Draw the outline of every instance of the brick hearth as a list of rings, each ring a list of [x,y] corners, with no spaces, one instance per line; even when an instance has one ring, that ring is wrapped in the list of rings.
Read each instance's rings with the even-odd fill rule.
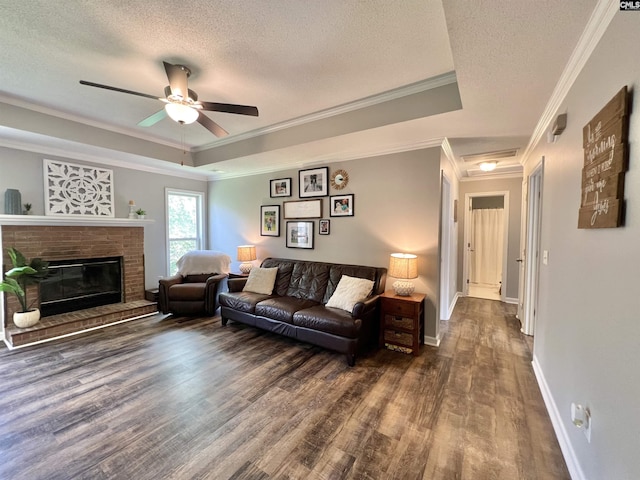
[[[123,302],[44,318],[34,327],[26,329],[17,328],[11,321],[13,313],[20,306],[14,296],[5,295],[4,327],[6,339],[11,346],[23,345],[93,328],[155,312],[157,305],[144,299],[144,228],[140,226],[100,226],[2,225],[3,272],[11,266],[6,250],[10,247],[14,247],[24,254],[26,258],[40,257],[46,260],[65,260],[82,258],[123,257]],[[28,291],[28,299],[37,299],[37,287],[33,286]]]

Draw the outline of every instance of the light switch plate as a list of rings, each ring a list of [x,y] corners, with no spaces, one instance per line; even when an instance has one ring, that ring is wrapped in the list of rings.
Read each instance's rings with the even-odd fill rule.
[[[543,250],[542,261],[544,265],[548,265],[548,260],[549,254],[548,250]]]

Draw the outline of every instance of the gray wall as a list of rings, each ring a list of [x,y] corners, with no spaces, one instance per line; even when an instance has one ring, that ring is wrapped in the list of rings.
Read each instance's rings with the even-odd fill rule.
[[[640,44],[640,18],[637,13],[617,12],[602,39],[557,111],[568,115],[567,128],[555,144],[540,143],[526,166],[527,175],[541,158],[545,158],[543,194],[541,249],[550,251],[548,265],[541,265],[539,307],[534,340],[534,362],[546,384],[549,396],[557,413],[558,436],[569,444],[567,452],[574,454],[585,478],[627,480],[640,478],[640,421],[638,402],[640,395],[639,368],[640,362],[640,298],[638,284],[638,268],[640,264],[640,97],[637,90],[640,83],[640,64],[636,46]],[[633,97],[629,131],[630,163],[625,182],[626,224],[623,228],[592,230],[576,229],[581,195],[581,175],[583,164],[582,129],[625,84],[631,89]],[[570,402],[584,403],[591,409],[593,424],[591,443],[587,442],[582,432],[573,426],[570,417]]]
[[[437,329],[438,253],[439,194],[440,173],[440,148],[435,148],[330,164],[330,172],[343,167],[349,174],[349,183],[343,191],[330,190],[330,195],[354,193],[354,217],[329,217],[329,197],[323,198],[323,217],[331,220],[331,232],[329,236],[320,236],[317,232],[318,223],[315,219],[315,248],[311,250],[292,249],[285,246],[284,228],[286,220],[282,220],[281,237],[261,237],[259,229],[260,205],[282,205],[283,201],[298,199],[298,170],[290,170],[282,172],[211,182],[209,192],[210,220],[210,248],[227,252],[235,260],[231,270],[237,270],[236,247],[243,244],[256,244],[259,261],[269,256],[388,267],[390,253],[398,251],[416,253],[419,258],[419,278],[415,280],[416,290],[427,294],[426,335],[435,338]],[[269,179],[292,177],[294,197],[289,198],[269,198]],[[386,286],[390,290],[393,279]]]
[[[114,175],[115,207],[115,216],[119,218],[127,218],[129,210],[128,203],[130,199],[147,212],[147,218],[155,221],[145,226],[145,288],[157,288],[158,278],[166,275],[166,233],[165,210],[165,187],[197,191],[207,193],[207,182],[118,167],[95,165],[113,170]],[[23,203],[32,203],[34,215],[45,215],[44,199],[43,158],[79,164],[93,165],[88,162],[0,147],[0,212],[4,213],[4,193],[7,188],[16,188],[20,190]]]
[[[464,233],[465,219],[468,214],[465,208],[465,195],[479,193],[503,191],[509,191],[509,212],[508,253],[507,260],[506,297],[510,299],[517,299],[519,284],[519,265],[516,260],[520,257],[520,230],[522,194],[522,178],[517,178],[504,179],[469,181],[460,182],[458,208],[458,217],[460,226],[458,230],[458,290],[463,291],[464,282],[463,267],[464,245]]]

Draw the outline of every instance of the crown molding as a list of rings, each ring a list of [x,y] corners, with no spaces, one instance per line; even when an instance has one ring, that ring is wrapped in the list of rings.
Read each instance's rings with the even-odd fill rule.
[[[196,153],[217,147],[280,131],[286,129],[350,112],[426,91],[457,82],[456,74],[452,71],[418,82],[404,86],[378,94],[299,117],[247,132],[223,138],[191,150]]]
[[[413,143],[396,144],[383,148],[374,150],[353,152],[345,154],[334,153],[317,157],[303,161],[297,160],[259,169],[252,168],[250,172],[231,173],[227,174],[223,173],[211,173],[212,177],[210,180],[223,180],[235,178],[245,177],[269,173],[274,173],[294,168],[307,168],[317,166],[323,164],[329,164],[393,154],[423,149],[441,147],[444,139],[442,137]]]
[[[453,152],[450,144],[447,137],[442,138],[441,146],[443,151],[451,166],[459,182],[462,178],[462,174],[455,160],[455,156]]]
[[[534,149],[545,135],[546,130],[555,117],[557,111],[566,97],[578,76],[604,34],[615,14],[619,9],[619,2],[615,0],[599,0],[562,74],[559,79],[527,146],[524,151],[520,161],[523,166],[528,162]]]
[[[213,178],[210,172],[201,172],[193,167],[174,165],[168,162],[166,167],[157,164],[160,160],[149,159],[120,152],[118,153],[122,158],[114,158],[115,152],[109,151],[109,157],[98,153],[80,152],[76,150],[37,144],[31,144],[4,139],[0,137],[0,147],[3,147],[45,155],[60,157],[75,160],[79,160],[99,164],[119,167],[134,170],[188,179],[206,181]]]
[[[114,133],[120,134],[157,144],[173,148],[180,149],[185,148],[182,144],[168,141],[164,139],[149,135],[144,135],[134,131],[124,128],[117,127],[66,112],[62,112],[51,108],[29,102],[21,99],[0,94],[0,103],[3,103],[35,112],[78,123]]]
[[[460,179],[460,182],[467,183],[465,182],[483,181],[492,180],[515,179],[523,179],[523,172],[520,173],[495,174],[480,175],[471,177],[464,177]]]

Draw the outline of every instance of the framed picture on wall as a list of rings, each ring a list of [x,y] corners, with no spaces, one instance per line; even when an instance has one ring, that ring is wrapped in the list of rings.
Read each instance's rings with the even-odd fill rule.
[[[277,197],[288,197],[292,196],[292,178],[282,178],[278,179],[270,180],[270,197],[274,198]]]
[[[314,239],[314,221],[288,221],[286,224],[286,247],[291,248],[313,249]]]
[[[345,195],[338,195],[330,197],[330,216],[333,217],[354,216],[354,194],[347,194]]]
[[[329,235],[330,233],[330,220],[328,219],[323,219],[319,220],[319,234],[322,235]]]
[[[314,200],[291,201],[287,201],[283,202],[284,214],[284,219],[309,218],[320,218],[322,215],[322,199],[312,199]]]
[[[280,205],[268,205],[260,207],[260,212],[261,236],[273,236],[277,237],[280,236]]]
[[[319,167],[321,168],[308,169],[299,171],[299,198],[312,197],[327,196],[328,194],[329,177],[328,172],[328,167]]]

